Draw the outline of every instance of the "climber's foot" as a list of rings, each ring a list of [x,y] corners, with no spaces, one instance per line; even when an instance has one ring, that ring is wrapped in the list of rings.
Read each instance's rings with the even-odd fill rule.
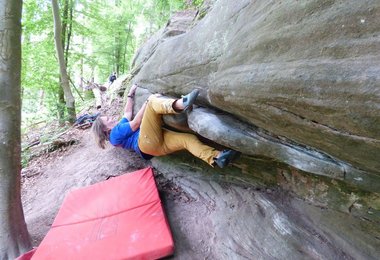
[[[238,156],[239,152],[232,150],[224,150],[220,152],[217,158],[215,158],[214,163],[220,167],[220,168],[224,168],[225,167],[234,159]]]
[[[199,94],[199,90],[197,89],[195,89],[188,94],[182,97],[183,109],[183,111],[186,111],[192,108],[192,106],[194,103],[196,99]]]

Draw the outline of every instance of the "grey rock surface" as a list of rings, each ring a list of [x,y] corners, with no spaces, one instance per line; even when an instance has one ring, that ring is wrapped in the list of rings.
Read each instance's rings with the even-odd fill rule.
[[[169,195],[164,201],[176,245],[176,250],[173,259],[377,259],[380,253],[377,249],[380,243],[375,237],[380,234],[379,229],[364,230],[359,227],[364,224],[360,219],[332,209],[322,209],[292,196],[287,192],[275,187],[265,188],[252,181],[244,184],[231,169],[224,171],[213,169],[206,165],[195,165],[192,158],[185,153],[154,159],[151,164],[156,168],[159,183],[167,190],[177,190],[176,194]]]
[[[162,92],[170,94],[183,94],[196,87],[202,90],[200,100],[201,104],[223,110],[246,122],[266,130],[273,134],[321,151],[365,171],[380,174],[380,134],[380,26],[380,3],[374,0],[358,1],[338,1],[316,0],[303,3],[296,1],[235,1],[219,0],[205,17],[185,33],[167,39],[156,46],[154,51],[144,63],[136,61],[136,67],[141,66],[141,70],[135,76],[134,81],[146,86],[153,92]],[[136,60],[144,60],[141,54]]]
[[[350,184],[375,192],[380,191],[380,177],[376,175],[367,173],[359,170],[346,163],[319,151],[295,144],[287,142],[277,138],[273,138],[260,130],[252,127],[235,119],[231,116],[223,114],[219,114],[215,111],[204,108],[195,108],[188,116],[188,122],[189,126],[192,130],[200,135],[232,149],[237,150],[247,155],[258,156],[264,156],[268,158],[275,158],[279,161],[285,163],[305,172],[311,173],[345,181]]]
[[[198,203],[209,201],[211,206],[206,217],[194,216],[200,224],[194,228],[202,232],[202,225],[209,225],[225,237],[210,236],[210,241],[188,241],[189,247],[203,249],[202,254],[191,253],[182,257],[200,256],[221,259],[270,259],[274,258],[313,259],[379,259],[380,209],[380,7],[380,2],[375,0],[353,1],[320,0],[300,1],[289,0],[281,1],[238,1],[216,0],[204,16],[186,16],[188,29],[181,28],[181,33],[166,34],[164,29],[157,33],[136,55],[131,80],[146,89],[139,94],[140,103],[151,93],[162,93],[169,96],[178,97],[197,87],[200,91],[194,110],[186,116],[165,117],[165,123],[182,131],[195,132],[204,141],[219,148],[227,147],[243,152],[242,156],[227,169],[217,170],[217,175],[195,159],[188,170],[182,169],[187,163],[172,156],[164,163],[155,159],[153,165]],[[301,200],[293,199],[288,200],[262,193],[252,192],[251,188],[260,190],[275,189],[290,193]],[[172,212],[172,222],[180,230],[182,221]],[[186,239],[186,229],[174,232],[179,239]],[[248,188],[229,187],[226,183],[241,184]],[[228,208],[230,197],[239,210]],[[216,249],[204,245],[214,241]],[[279,217],[281,224],[277,225],[274,216]],[[196,175],[187,177],[178,173]]]

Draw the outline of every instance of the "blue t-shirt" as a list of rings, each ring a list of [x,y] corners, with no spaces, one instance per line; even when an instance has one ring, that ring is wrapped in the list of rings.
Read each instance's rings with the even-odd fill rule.
[[[141,129],[136,129],[138,130],[134,131],[131,129],[130,124],[127,118],[123,117],[115,127],[111,130],[110,135],[110,143],[115,146],[119,146],[125,149],[131,150],[135,150],[134,151],[145,159],[147,159],[144,153],[141,152],[138,145],[138,141],[140,130]]]

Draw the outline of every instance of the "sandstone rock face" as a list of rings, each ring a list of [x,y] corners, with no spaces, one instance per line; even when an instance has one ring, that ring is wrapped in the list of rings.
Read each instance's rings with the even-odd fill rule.
[[[237,171],[212,169],[207,164],[198,164],[194,168],[194,158],[183,152],[183,156],[177,155],[153,158],[152,163],[155,169],[160,169],[163,175],[183,191],[183,197],[187,202],[180,210],[171,204],[167,205],[169,222],[176,242],[176,251],[173,259],[378,259],[380,254],[378,250],[379,243],[375,237],[379,235],[379,230],[375,228],[368,229],[356,228],[364,225],[362,219],[324,207],[324,211],[303,201],[294,198],[282,190],[262,187],[256,183],[247,181],[244,185],[236,185],[240,178]],[[197,212],[190,212],[192,202],[197,204]],[[319,181],[322,190],[327,188]],[[261,168],[265,175],[271,174]],[[194,232],[202,237],[194,236]]]
[[[137,55],[136,66],[142,68],[133,80],[147,87],[153,92],[164,92],[170,94],[183,94],[195,87],[202,89],[200,100],[202,105],[216,108],[228,113],[243,121],[266,130],[275,136],[280,136],[304,146],[319,150],[352,166],[376,175],[380,174],[380,10],[380,3],[374,0],[352,1],[317,0],[304,2],[292,1],[236,1],[219,0],[205,17],[183,34],[157,41],[153,52],[148,55]]]
[[[282,1],[246,0],[237,1],[216,0],[202,19],[195,13],[185,13],[180,20],[181,35],[175,27],[166,27],[149,40],[140,50],[134,60],[133,81],[147,89],[139,94],[141,104],[148,94],[157,92],[177,97],[197,87],[201,92],[193,111],[187,115],[165,118],[165,122],[184,131],[192,131],[216,143],[242,152],[243,156],[227,170],[226,178],[234,182],[263,187],[278,186],[304,199],[312,205],[332,210],[329,216],[331,236],[356,248],[349,255],[353,258],[362,258],[364,252],[371,252],[366,258],[378,258],[380,253],[373,249],[379,247],[380,193],[380,2],[375,0],[354,1],[318,0],[302,1],[286,0]],[[338,226],[346,214],[362,223],[352,230]],[[325,214],[317,209],[312,215]],[[249,227],[248,220],[238,219]],[[200,191],[209,196],[213,191]],[[308,210],[306,205],[299,210]]]

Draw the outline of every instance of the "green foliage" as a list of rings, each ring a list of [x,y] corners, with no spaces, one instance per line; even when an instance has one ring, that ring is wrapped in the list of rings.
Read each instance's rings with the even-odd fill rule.
[[[55,57],[54,41],[52,43],[53,31],[53,22],[50,7],[45,1],[24,0],[23,24],[22,51],[23,55],[22,62],[22,79],[23,123],[28,122],[32,122],[41,117],[49,115],[49,109],[43,111],[39,108],[46,107],[40,103],[40,97],[45,97],[47,102],[51,101],[50,97],[56,92],[58,85],[58,75],[59,77],[58,66]]]
[[[193,6],[194,5],[198,7],[202,5],[204,1],[205,0],[194,0],[193,2]]]
[[[128,1],[112,0],[60,0],[60,9],[62,18],[65,4],[72,8],[73,16],[71,40],[65,39],[65,43],[69,43],[67,56],[68,60],[67,69],[72,82],[79,88],[80,76],[88,80],[94,78],[95,82],[102,84],[107,81],[110,73],[115,70],[118,74],[125,74],[129,72],[131,62],[138,46],[159,29],[166,24],[169,17],[176,11],[185,8],[185,0],[132,0]],[[54,42],[54,25],[50,1],[38,0],[24,0],[22,23],[23,27],[22,46],[23,57],[22,64],[22,75],[23,127],[31,124],[37,120],[47,119],[56,120],[61,105],[59,101],[59,81],[60,77]],[[82,102],[76,91],[72,90],[78,107],[82,107]],[[71,21],[63,19],[69,25]]]

